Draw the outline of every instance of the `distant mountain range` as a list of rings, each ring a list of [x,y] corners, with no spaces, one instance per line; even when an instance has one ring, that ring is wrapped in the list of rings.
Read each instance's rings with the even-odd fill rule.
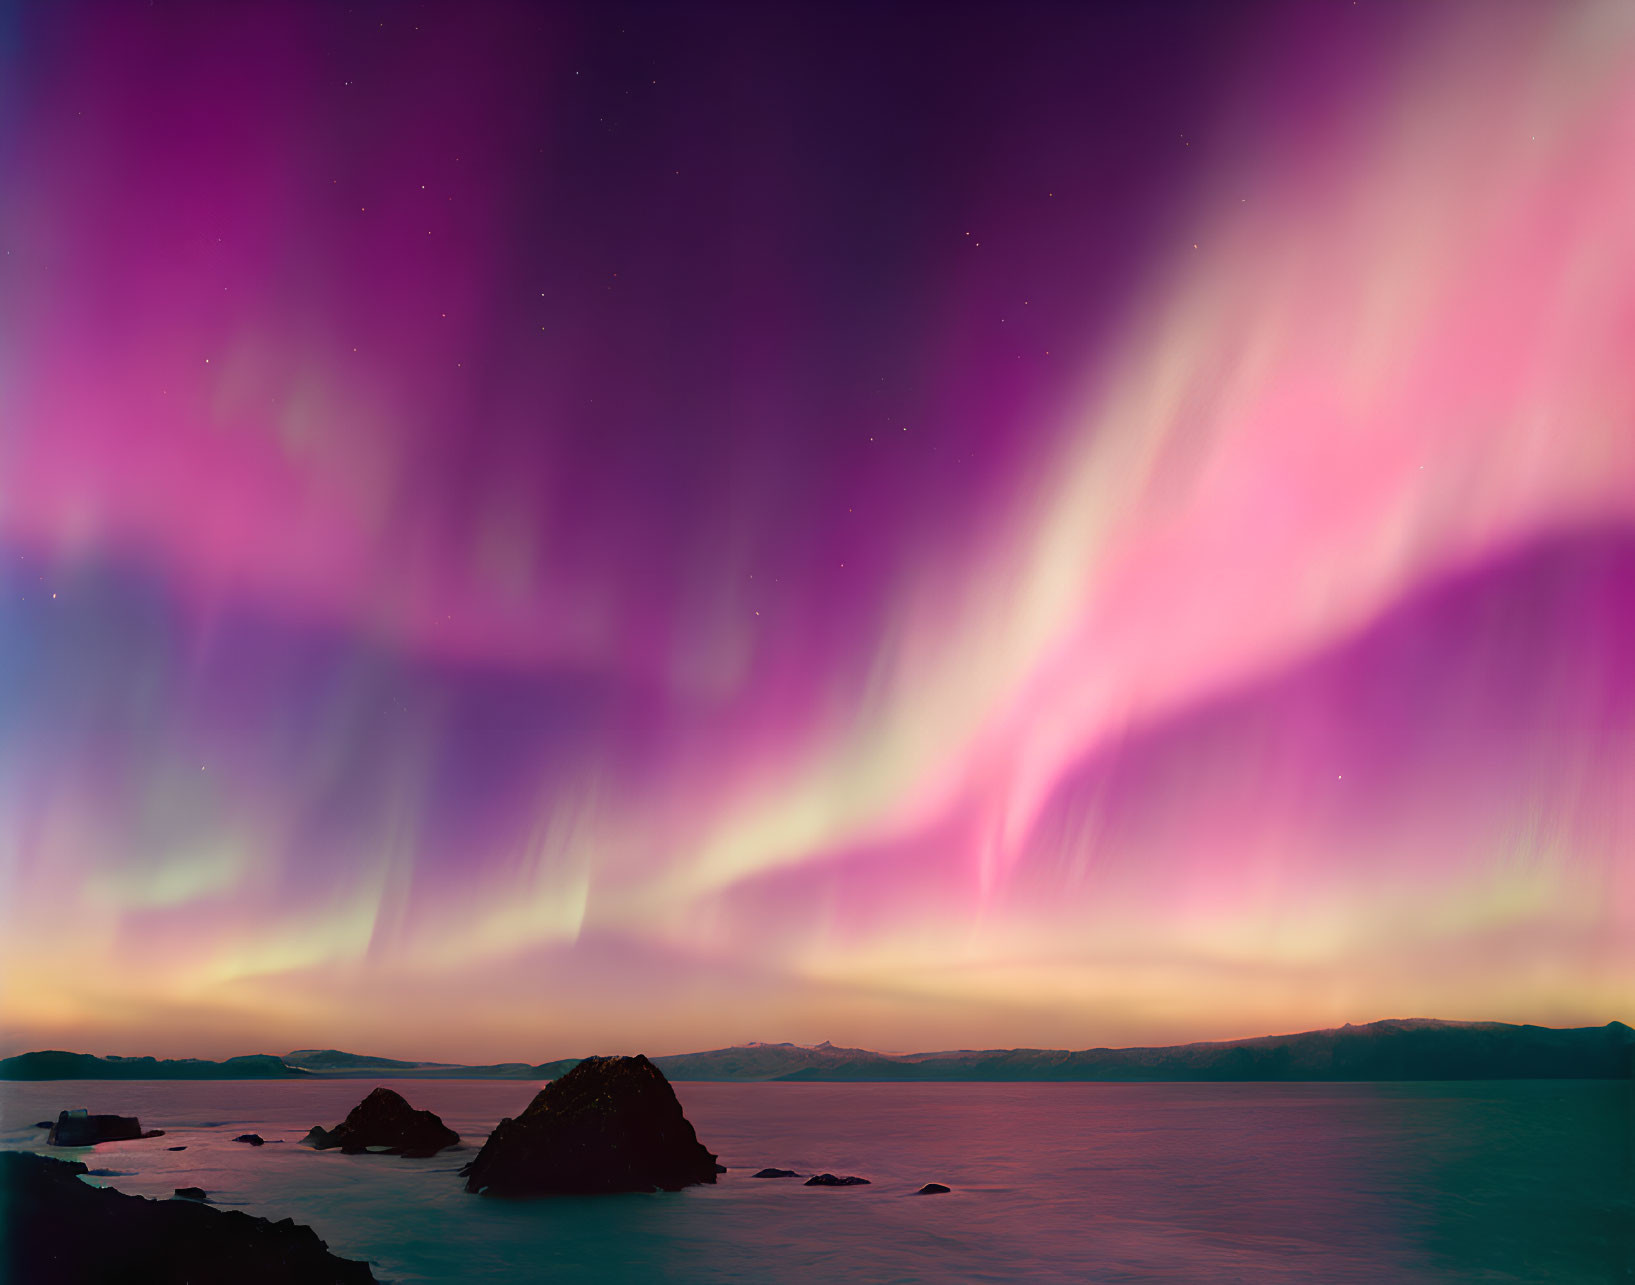
[[[0,1080],[98,1079],[102,1080],[195,1079],[199,1080],[284,1078],[306,1074],[273,1055],[251,1055],[235,1057],[220,1062],[196,1059],[160,1060],[149,1057],[99,1057],[88,1054],[52,1050],[27,1053],[0,1060]]]
[[[1407,1019],[1287,1035],[1174,1046],[1073,1051],[1032,1049],[964,1050],[898,1055],[835,1046],[756,1043],[652,1059],[670,1079],[681,1081],[1249,1081],[1460,1080],[1564,1078],[1626,1079],[1635,1074],[1635,1031],[1617,1020],[1601,1027],[1557,1028],[1497,1023]],[[0,1060],[0,1080],[289,1078],[464,1078],[548,1080],[567,1072],[579,1059],[533,1064],[517,1062],[475,1066],[384,1058],[308,1048],[286,1054],[239,1057],[222,1062],[108,1057],[53,1051],[30,1053]]]

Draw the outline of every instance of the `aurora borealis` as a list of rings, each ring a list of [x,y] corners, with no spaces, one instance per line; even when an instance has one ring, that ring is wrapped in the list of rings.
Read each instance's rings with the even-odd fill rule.
[[[159,4],[22,6],[0,24],[0,1050],[46,1047],[201,1057],[314,1045],[473,1061],[789,1039],[906,1048],[1176,1042],[1416,1015],[1594,1025],[1635,1011],[1635,8],[1619,3],[898,7]]]

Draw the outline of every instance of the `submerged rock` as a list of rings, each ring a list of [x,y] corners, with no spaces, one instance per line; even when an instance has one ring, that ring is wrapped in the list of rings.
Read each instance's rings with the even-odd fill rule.
[[[332,1256],[313,1230],[287,1219],[275,1223],[237,1211],[222,1211],[193,1199],[150,1200],[82,1183],[83,1164],[18,1152],[0,1152],[0,1280],[57,1285],[100,1285],[105,1282],[233,1282],[238,1285],[362,1285],[375,1281],[368,1264]]]
[[[196,1186],[174,1188],[174,1197],[203,1201],[208,1199],[207,1193],[203,1189]]]
[[[914,1194],[919,1195],[946,1194],[950,1193],[951,1189],[947,1186],[939,1183],[929,1183],[925,1185]]]
[[[69,1147],[95,1145],[101,1142],[150,1138],[163,1136],[164,1130],[142,1130],[138,1118],[113,1115],[91,1115],[85,1109],[63,1110],[51,1127],[47,1140],[49,1145]]]
[[[752,1177],[766,1179],[796,1177],[801,1176],[792,1170],[768,1167],[761,1170]]]
[[[315,1125],[303,1140],[304,1144],[319,1149],[339,1148],[348,1154],[370,1150],[397,1153],[410,1157],[426,1157],[459,1142],[459,1135],[447,1127],[434,1112],[413,1109],[401,1095],[390,1089],[377,1087],[331,1131]]]
[[[501,1120],[474,1161],[464,1167],[468,1191],[496,1195],[514,1195],[669,1190],[716,1181],[716,1157],[700,1144],[666,1077],[645,1055],[632,1057],[588,1058],[543,1088],[518,1118]]]
[[[233,1139],[234,1142],[247,1144],[253,1146],[260,1146],[265,1145],[266,1140],[258,1134],[252,1133],[248,1133],[239,1135]]]
[[[44,1129],[51,1129],[53,1126],[53,1122],[49,1120],[36,1122],[34,1127]]]
[[[808,1179],[804,1185],[832,1187],[862,1185],[870,1185],[870,1180],[855,1176],[838,1177],[827,1172]]]
[[[165,1148],[167,1151],[176,1152],[183,1151],[187,1149],[186,1145],[178,1145]]]

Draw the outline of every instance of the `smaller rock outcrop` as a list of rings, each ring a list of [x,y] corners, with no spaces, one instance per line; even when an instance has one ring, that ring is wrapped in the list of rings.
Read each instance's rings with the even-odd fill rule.
[[[176,1152],[184,1151],[187,1149],[186,1145],[178,1145],[165,1148],[167,1151]]]
[[[459,1142],[459,1135],[448,1127],[431,1111],[414,1109],[401,1095],[390,1089],[377,1087],[331,1131],[314,1125],[302,1143],[319,1150],[338,1148],[348,1155],[370,1150],[423,1158]]]
[[[242,1143],[257,1147],[265,1145],[266,1140],[256,1133],[247,1133],[236,1136],[233,1141],[237,1143]]]
[[[838,1177],[832,1174],[824,1173],[810,1178],[802,1185],[809,1186],[838,1187],[844,1186],[870,1185],[870,1180],[855,1176]]]
[[[518,1118],[501,1120],[474,1161],[463,1169],[468,1191],[496,1195],[672,1190],[717,1181],[716,1157],[700,1144],[666,1077],[646,1056],[588,1058],[543,1088]]]
[[[921,1195],[948,1194],[952,1190],[948,1186],[935,1182],[926,1184],[914,1194]]]
[[[47,1141],[49,1145],[66,1147],[87,1146],[110,1141],[142,1139],[163,1136],[163,1130],[143,1131],[137,1117],[127,1117],[109,1114],[93,1115],[84,1109],[60,1111],[57,1121],[51,1125]]]
[[[209,1198],[204,1189],[194,1186],[174,1188],[174,1196],[178,1198],[205,1201]]]
[[[34,1127],[44,1129],[51,1129],[53,1126],[53,1122],[49,1120],[36,1122]]]
[[[801,1176],[792,1170],[768,1167],[764,1168],[752,1176],[756,1178],[767,1179],[796,1177]]]

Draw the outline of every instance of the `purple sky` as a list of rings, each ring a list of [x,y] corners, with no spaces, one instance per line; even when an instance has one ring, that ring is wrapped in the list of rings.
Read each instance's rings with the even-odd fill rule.
[[[1413,1015],[1597,1023],[1635,1011],[1635,254],[1635,17],[1621,4],[981,6],[67,5],[13,11],[0,27],[0,1043],[188,1055],[319,1045],[470,1060],[787,1039],[902,1047],[1168,1042]]]

